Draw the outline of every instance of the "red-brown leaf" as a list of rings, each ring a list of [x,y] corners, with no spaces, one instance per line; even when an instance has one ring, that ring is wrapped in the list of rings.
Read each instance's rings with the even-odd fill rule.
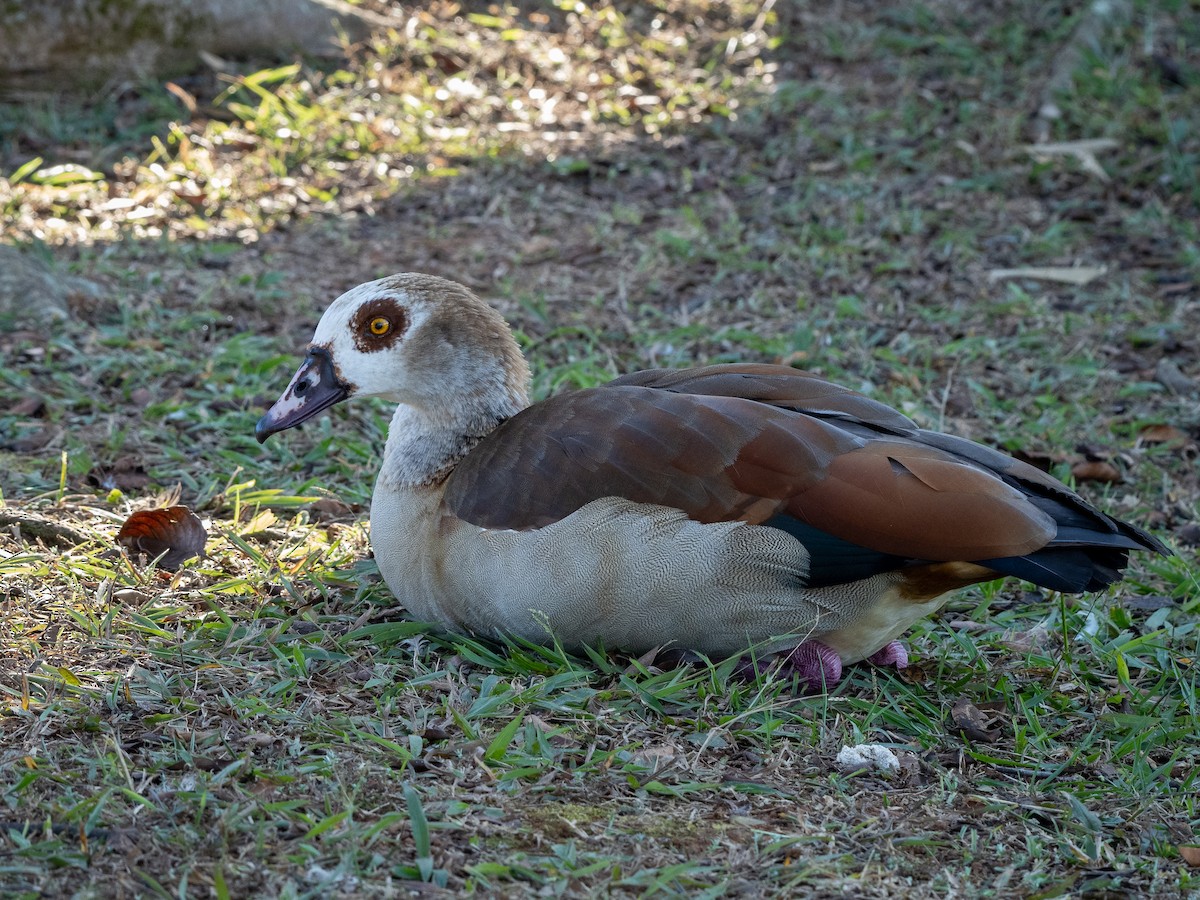
[[[1164,444],[1175,448],[1184,446],[1190,440],[1187,434],[1175,426],[1164,423],[1155,423],[1143,427],[1139,433],[1138,439],[1141,444]]]
[[[164,508],[134,512],[123,524],[117,536],[117,542],[133,553],[140,553],[152,558],[159,557],[157,565],[161,568],[171,570],[177,569],[185,560],[197,556],[203,556],[207,533],[198,517],[186,506],[179,505]]]
[[[1071,470],[1072,474],[1077,481],[1092,481],[1108,483],[1116,483],[1122,480],[1121,472],[1111,463],[1099,460],[1086,460],[1074,464]]]

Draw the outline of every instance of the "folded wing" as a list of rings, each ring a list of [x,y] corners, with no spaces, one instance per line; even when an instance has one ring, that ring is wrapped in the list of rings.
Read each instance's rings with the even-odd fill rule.
[[[473,450],[452,474],[444,497],[453,514],[486,528],[531,529],[559,520],[592,500],[609,496],[676,507],[701,523],[738,520],[810,534],[814,531],[896,561],[984,561],[991,563],[1025,557],[1051,545],[1162,549],[1156,540],[1093,509],[1055,479],[1013,458],[965,440],[923,430],[891,408],[811,375],[783,367],[736,365],[640,372],[601,387],[551,398],[511,418]]]

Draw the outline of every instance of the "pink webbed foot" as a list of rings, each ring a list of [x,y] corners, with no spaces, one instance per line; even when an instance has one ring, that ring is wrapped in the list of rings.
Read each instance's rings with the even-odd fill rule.
[[[902,642],[893,640],[869,657],[868,661],[876,666],[885,667],[891,666],[897,669],[907,668],[909,661],[907,651]]]
[[[843,665],[840,655],[830,647],[820,641],[812,640],[799,645],[788,651],[758,659],[742,659],[735,670],[736,675],[748,679],[764,674],[772,664],[778,660],[783,674],[798,677],[806,693],[819,693],[828,689],[840,682],[843,672]],[[870,656],[866,661],[881,667],[907,668],[909,662],[907,650],[900,641],[892,641]]]
[[[840,655],[834,649],[816,640],[800,644],[784,656],[782,663],[784,672],[790,672],[800,679],[808,693],[819,693],[837,684],[841,680],[843,666]]]

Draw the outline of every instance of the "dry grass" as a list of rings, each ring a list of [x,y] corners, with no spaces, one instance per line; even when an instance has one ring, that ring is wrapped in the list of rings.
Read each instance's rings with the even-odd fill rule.
[[[370,896],[419,892],[867,896],[1185,896],[1196,889],[1198,751],[1196,538],[1200,283],[1196,181],[1200,43],[1186,4],[1136,4],[1136,15],[1083,54],[1053,139],[1114,138],[1104,182],[1069,157],[1032,157],[1032,113],[1075,22],[1072,7],[776,5],[665,2],[565,7],[434,6],[336,72],[293,66],[183,82],[198,104],[190,118],[161,87],[145,85],[73,110],[46,101],[0,111],[0,202],[6,236],[47,243],[57,261],[108,289],[56,327],[0,331],[0,797],[0,893],[15,896]],[[261,450],[251,436],[258,412],[280,390],[323,305],[351,284],[404,268],[453,276],[492,298],[519,330],[543,394],[641,367],[741,359],[787,360],[883,397],[923,422],[1042,459],[1062,476],[1087,456],[1111,460],[1123,481],[1079,485],[1092,500],[1177,542],[1178,557],[1138,561],[1119,590],[1083,600],[1026,594],[1015,582],[966,593],[911,637],[918,664],[900,677],[861,667],[829,697],[796,698],[787,683],[732,678],[730,663],[677,670],[607,652],[576,660],[551,649],[492,645],[430,633],[395,608],[370,559],[364,517],[387,419],[381,406],[346,408]],[[121,519],[176,487],[212,524],[207,558],[171,575],[130,562],[112,544]],[[837,749],[865,739],[895,746],[904,766],[893,778],[836,771]],[[1087,286],[988,279],[995,267],[1102,265],[1109,271]],[[996,717],[988,740],[963,737],[951,712],[963,700]]]

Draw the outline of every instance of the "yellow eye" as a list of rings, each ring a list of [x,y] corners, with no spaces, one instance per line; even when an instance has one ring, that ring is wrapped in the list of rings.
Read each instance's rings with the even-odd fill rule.
[[[386,317],[378,316],[371,319],[368,324],[368,330],[373,336],[380,337],[386,335],[391,329],[391,323]]]

